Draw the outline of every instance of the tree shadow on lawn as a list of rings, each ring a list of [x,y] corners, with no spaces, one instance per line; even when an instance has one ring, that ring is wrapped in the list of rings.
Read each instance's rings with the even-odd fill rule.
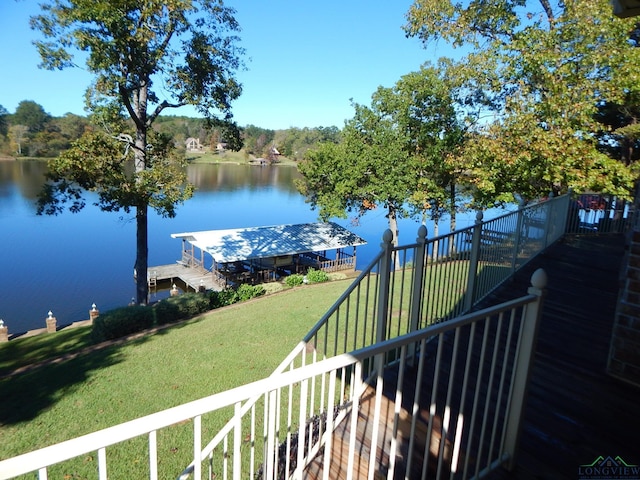
[[[117,340],[93,347],[88,351],[75,352],[66,357],[59,358],[19,373],[0,379],[0,425],[10,425],[33,420],[43,411],[53,406],[59,399],[90,379],[91,372],[115,365],[127,359],[121,351],[122,347],[134,344],[141,344],[151,339],[156,335],[165,335],[170,328],[180,328],[187,325],[187,321],[139,333],[127,338]]]
[[[58,399],[89,379],[90,372],[114,365],[124,360],[116,344],[84,355],[77,356],[65,361],[50,363],[22,374],[3,379],[0,383],[0,424],[9,425],[32,420],[37,417],[40,413],[54,405]]]

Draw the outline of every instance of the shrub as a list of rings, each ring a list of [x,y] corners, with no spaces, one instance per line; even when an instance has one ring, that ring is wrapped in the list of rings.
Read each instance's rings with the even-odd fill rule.
[[[308,283],[320,283],[325,282],[329,280],[329,276],[326,271],[321,270],[309,269],[306,276]]]
[[[304,280],[304,279],[303,275],[299,274],[293,274],[288,276],[285,280],[285,284],[290,287],[293,287],[298,286],[303,284]]]
[[[213,291],[209,293],[209,298],[210,308],[214,309],[230,305],[236,301],[236,292],[232,289],[227,289],[220,291]]]
[[[193,317],[210,309],[210,301],[208,296],[194,292],[168,298],[161,301],[154,306],[155,312],[156,324],[161,325]]]
[[[265,288],[259,285],[254,286],[247,284],[241,284],[238,288],[236,292],[236,301],[243,301],[260,296],[265,294]]]
[[[150,328],[154,325],[154,313],[151,307],[145,306],[128,306],[111,310],[101,315],[94,320],[91,333],[92,339],[95,343],[118,338]]]

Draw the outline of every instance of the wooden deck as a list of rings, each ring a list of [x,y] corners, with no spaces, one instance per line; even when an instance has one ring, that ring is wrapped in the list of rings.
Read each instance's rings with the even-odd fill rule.
[[[532,272],[543,267],[548,273],[549,287],[544,306],[516,469],[513,473],[502,469],[487,476],[492,479],[579,479],[580,467],[591,464],[599,457],[622,458],[627,464],[640,465],[640,390],[607,376],[605,371],[617,297],[619,272],[624,250],[623,238],[619,237],[571,237],[557,244],[533,261],[483,303],[479,308],[515,298],[526,293]],[[359,455],[355,460],[356,477],[361,479],[368,465],[372,424],[369,412],[373,392],[363,397],[357,433]],[[343,421],[333,436],[336,453],[331,464],[330,479],[346,478],[347,460],[346,440],[349,435],[349,421]],[[384,439],[389,439],[393,412],[393,404],[385,394],[379,427]],[[408,435],[401,423],[402,440],[398,446],[397,478],[404,478],[406,444]],[[388,460],[388,441],[384,440],[384,447],[376,452],[376,471],[385,479]],[[305,478],[312,479],[322,478],[322,461],[319,455],[305,470]],[[385,386],[390,398],[395,390],[394,372],[385,372]],[[407,376],[403,384],[404,398],[410,398],[413,380]],[[429,474],[426,478],[434,478],[435,452],[432,438]],[[425,445],[426,433],[419,428],[413,441]],[[424,405],[419,425],[426,426],[429,405]],[[412,468],[407,478],[420,478],[420,473]],[[403,409],[403,423],[409,423],[407,410]],[[422,463],[422,458],[414,458],[414,467]]]
[[[215,282],[211,273],[202,268],[196,268],[185,266],[178,263],[172,264],[148,267],[148,271],[150,280],[150,287],[153,287],[153,278],[158,283],[169,281],[170,283],[174,283],[174,281],[179,280],[188,287],[197,292],[201,285],[207,290],[214,290],[219,291],[223,288]]]
[[[512,473],[497,471],[490,479],[579,479],[579,466],[592,464],[599,456],[621,457],[627,464],[640,465],[640,389],[612,378],[605,373],[619,287],[620,268],[624,253],[624,239],[620,236],[583,236],[566,238],[533,261],[510,282],[494,294],[486,303],[494,303],[523,294],[528,284],[531,273],[541,267],[547,271],[549,279],[548,295],[545,300],[516,470]]]

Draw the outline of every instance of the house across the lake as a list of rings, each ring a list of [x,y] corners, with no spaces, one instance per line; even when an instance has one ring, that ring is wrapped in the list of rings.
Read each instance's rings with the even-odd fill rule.
[[[187,267],[203,269],[211,272],[214,282],[221,286],[232,286],[244,283],[262,283],[276,280],[281,277],[297,273],[305,273],[311,268],[331,272],[347,270],[354,271],[356,264],[356,247],[367,243],[362,238],[335,223],[308,223],[177,233],[170,235],[182,240],[182,258],[177,262]]]
[[[185,144],[186,150],[189,152],[200,152],[204,150],[204,146],[201,144],[199,138],[190,137],[186,139]]]

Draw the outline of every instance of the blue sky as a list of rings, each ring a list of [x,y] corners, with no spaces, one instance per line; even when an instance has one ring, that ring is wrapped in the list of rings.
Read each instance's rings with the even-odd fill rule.
[[[406,39],[402,27],[412,0],[328,0],[321,2],[298,0],[227,0],[226,4],[236,8],[248,70],[239,73],[238,77],[243,86],[243,94],[233,105],[234,117],[240,126],[251,124],[268,129],[282,129],[293,127],[343,126],[345,120],[353,116],[350,99],[369,105],[371,95],[379,85],[392,86],[402,75],[418,69],[424,63],[452,53],[447,50],[425,49],[417,39]],[[39,11],[39,0],[0,0],[0,64],[4,66],[0,79],[0,104],[12,114],[21,100],[32,100],[42,105],[47,112],[55,116],[61,116],[68,112],[84,115],[83,94],[92,77],[81,69],[49,72],[38,68],[39,58],[32,42],[38,34],[28,27],[28,18]],[[196,116],[192,110],[183,109],[164,113]]]

